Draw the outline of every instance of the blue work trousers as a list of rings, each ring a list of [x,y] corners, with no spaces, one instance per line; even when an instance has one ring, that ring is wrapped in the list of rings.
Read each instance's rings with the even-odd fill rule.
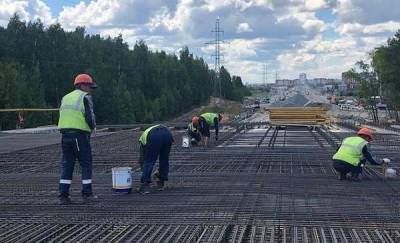
[[[159,127],[155,128],[149,132],[146,145],[141,148],[144,149],[144,163],[142,168],[142,172],[141,183],[151,183],[151,176],[155,163],[159,157],[159,172],[161,181],[168,181],[169,165],[169,156],[173,139],[171,132],[165,127]]]
[[[73,133],[66,133],[62,134],[62,148],[61,175],[59,187],[60,196],[69,197],[69,189],[72,182],[74,167],[77,158],[79,162],[81,167],[82,176],[81,174],[82,182],[82,196],[92,196],[92,155],[90,143],[90,135],[85,133],[75,132]]]
[[[340,173],[343,178],[347,175],[345,174],[351,173],[352,176],[357,176],[362,173],[362,169],[361,164],[364,164],[365,162],[363,159],[358,165],[358,166],[351,165],[351,164],[344,161],[338,160],[334,160],[333,163],[333,168],[339,173]]]

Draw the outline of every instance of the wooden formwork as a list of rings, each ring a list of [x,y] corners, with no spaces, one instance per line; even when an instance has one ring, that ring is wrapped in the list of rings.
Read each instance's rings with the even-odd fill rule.
[[[298,124],[309,124],[313,125],[318,124],[325,124],[327,121],[326,113],[326,109],[319,107],[274,107],[270,108],[265,109],[270,113],[270,119],[271,123],[275,123]]]

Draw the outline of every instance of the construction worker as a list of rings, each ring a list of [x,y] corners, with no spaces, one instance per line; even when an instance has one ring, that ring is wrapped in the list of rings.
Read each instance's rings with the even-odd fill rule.
[[[367,160],[372,164],[377,165],[381,165],[381,163],[376,162],[370,153],[367,146],[369,142],[373,139],[372,131],[367,128],[362,128],[357,132],[357,136],[353,136],[345,138],[337,151],[333,157],[333,167],[340,175],[339,179],[342,180],[348,179],[354,181],[358,181],[360,180],[359,176],[362,172],[362,168]],[[350,171],[351,177],[347,178],[347,175]]]
[[[194,145],[198,144],[201,140],[201,135],[198,128],[199,124],[199,117],[197,116],[193,116],[192,119],[191,123],[188,124],[188,135],[190,139],[191,144]]]
[[[208,141],[210,137],[210,127],[214,126],[215,130],[215,138],[216,142],[218,140],[219,126],[219,122],[220,122],[222,118],[221,114],[215,113],[204,113],[200,115],[199,120],[199,129],[202,137],[204,137],[204,145],[206,146],[208,145]]]
[[[156,125],[146,129],[142,134],[139,139],[140,149],[140,154],[139,163],[142,170],[141,185],[138,191],[143,194],[147,194],[150,193],[150,189],[151,177],[152,171],[158,157],[159,157],[159,169],[154,176],[158,178],[157,185],[157,190],[164,190],[164,182],[168,181],[169,165],[169,156],[172,144],[174,140],[172,135],[169,129],[162,125]]]
[[[75,90],[64,96],[61,102],[58,127],[62,135],[62,159],[61,163],[62,171],[59,186],[59,196],[60,204],[70,204],[69,190],[72,180],[75,161],[77,158],[81,166],[82,176],[82,197],[85,202],[91,201],[97,197],[93,195],[92,188],[92,153],[90,143],[90,138],[91,132],[95,130],[96,124],[91,95],[97,86],[91,77],[87,74],[78,74],[74,81]]]

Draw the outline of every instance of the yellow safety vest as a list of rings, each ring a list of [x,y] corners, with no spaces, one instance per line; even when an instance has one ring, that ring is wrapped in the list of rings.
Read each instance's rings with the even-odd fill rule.
[[[194,124],[190,123],[188,124],[188,128],[191,132],[196,133],[198,133],[198,129],[194,126],[192,125]]]
[[[333,157],[333,159],[338,160],[344,161],[354,166],[357,166],[364,157],[362,153],[364,146],[368,144],[368,142],[362,138],[358,136],[352,136],[354,137],[349,137],[344,139],[339,149]]]
[[[209,126],[215,125],[214,124],[214,119],[217,118],[218,120],[218,114],[214,113],[205,113],[201,115],[200,116],[204,118]]]
[[[139,139],[139,141],[144,147],[147,143],[147,140],[148,134],[152,129],[157,127],[161,125],[159,124],[160,125],[155,125],[146,129],[142,134]]]
[[[84,97],[87,93],[78,89],[76,89],[63,97],[60,108],[59,114],[59,118],[58,129],[76,129],[88,132],[92,132],[85,119]]]

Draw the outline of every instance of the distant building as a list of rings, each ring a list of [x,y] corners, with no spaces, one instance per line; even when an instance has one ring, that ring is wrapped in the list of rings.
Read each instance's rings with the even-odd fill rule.
[[[306,73],[300,73],[299,78],[300,85],[301,84],[305,84],[307,80],[307,76]]]
[[[335,79],[319,78],[315,78],[311,80],[308,80],[309,83],[315,85],[319,86],[330,85],[339,85],[343,83],[344,82],[340,79]]]
[[[350,79],[345,77],[345,73],[342,73],[342,78],[343,82],[346,86],[348,90],[353,90],[359,86],[360,85],[359,82],[354,79]]]
[[[278,81],[277,79],[275,83],[277,87],[278,86],[284,86],[288,87],[290,86],[294,86],[295,82],[295,80],[283,79],[278,79]]]

